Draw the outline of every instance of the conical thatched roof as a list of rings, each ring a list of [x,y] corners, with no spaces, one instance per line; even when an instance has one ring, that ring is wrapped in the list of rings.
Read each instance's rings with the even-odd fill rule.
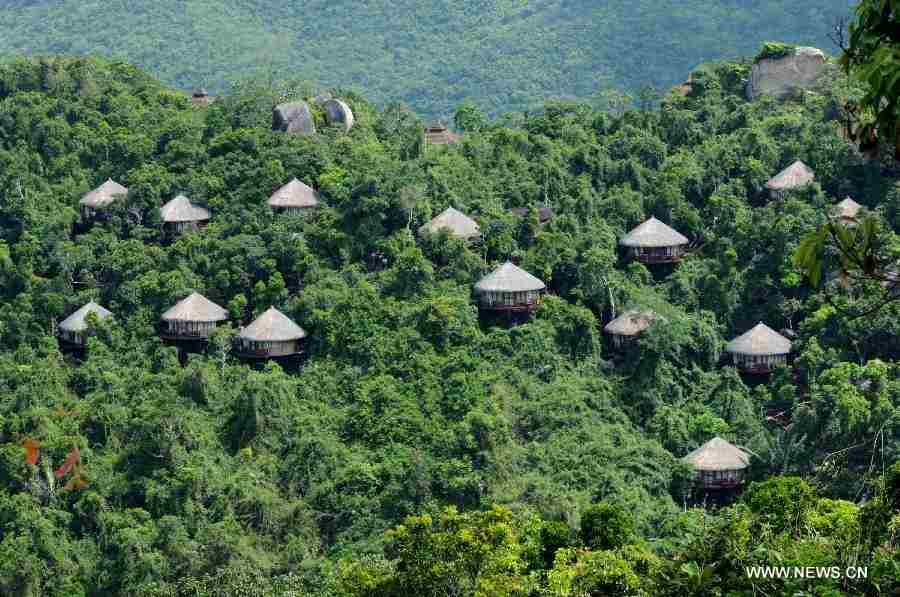
[[[267,202],[269,206],[275,208],[312,208],[317,206],[319,202],[319,196],[316,191],[304,183],[295,178],[288,183],[274,192]]]
[[[730,353],[759,356],[788,354],[791,350],[792,342],[772,329],[760,322],[752,329],[728,343],[725,350]]]
[[[620,245],[628,247],[673,247],[688,244],[688,239],[674,229],[653,217],[647,220],[635,228],[620,240]]]
[[[684,460],[693,465],[696,470],[703,471],[714,471],[741,470],[747,468],[750,462],[750,455],[727,441],[719,437],[715,437],[685,456]]]
[[[205,88],[199,87],[194,90],[191,96],[191,101],[193,105],[198,106],[208,106],[214,99],[208,92]]]
[[[86,319],[89,313],[94,313],[98,319],[101,320],[111,316],[111,312],[93,301],[90,301],[61,322],[58,326],[59,329],[69,332],[81,332],[87,329]]]
[[[536,291],[545,289],[545,284],[539,279],[510,262],[506,262],[481,279],[475,286],[476,291],[483,292],[517,292]]]
[[[609,334],[625,336],[634,336],[646,330],[657,319],[657,315],[650,311],[641,312],[637,311],[627,311],[607,324],[604,329]]]
[[[419,230],[420,233],[437,233],[442,229],[448,229],[452,235],[459,238],[468,239],[476,237],[480,235],[480,228],[478,224],[466,215],[452,207],[448,207],[447,209],[424,225]]]
[[[437,122],[428,126],[425,133],[426,143],[434,145],[444,145],[456,143],[461,139],[461,135],[452,132],[442,123]]]
[[[855,219],[862,206],[848,196],[835,206],[835,213],[838,218],[851,220]]]
[[[163,321],[217,322],[228,319],[228,313],[225,309],[209,300],[197,292],[193,292],[188,296],[166,311],[162,316]]]
[[[768,181],[765,186],[771,190],[784,190],[802,187],[809,184],[814,181],[814,173],[806,164],[799,160],[797,160]]]
[[[282,342],[301,339],[306,336],[306,332],[288,317],[275,308],[271,307],[240,332],[239,337],[246,340],[261,342],[267,341]]]
[[[210,219],[210,212],[206,209],[195,205],[190,202],[188,198],[183,195],[179,195],[166,203],[160,210],[162,221],[168,223],[204,221]]]
[[[80,199],[79,203],[84,206],[92,208],[96,208],[103,207],[113,202],[117,195],[126,195],[129,189],[110,179],[108,180],[95,189],[87,193]]]

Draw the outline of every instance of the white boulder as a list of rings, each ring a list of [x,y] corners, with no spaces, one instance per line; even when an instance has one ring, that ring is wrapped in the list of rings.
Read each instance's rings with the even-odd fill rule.
[[[769,95],[777,97],[784,97],[799,89],[805,89],[814,85],[822,74],[827,63],[827,57],[821,50],[810,47],[798,47],[783,57],[763,58],[753,65],[747,87],[747,97],[751,100],[762,95]]]

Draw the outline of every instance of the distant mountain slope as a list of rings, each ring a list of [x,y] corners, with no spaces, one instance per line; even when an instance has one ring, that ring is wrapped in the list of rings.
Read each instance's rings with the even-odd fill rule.
[[[680,81],[697,62],[753,54],[763,40],[781,40],[833,49],[826,36],[835,18],[850,13],[851,0],[401,0],[156,0],[148,3],[123,0],[0,0],[0,53],[98,53],[120,55],[158,74],[165,81],[186,88],[201,84],[221,90],[228,81],[254,68],[272,69],[277,77],[297,76],[331,86],[359,86],[378,102],[402,99],[428,115],[449,115],[462,100],[469,97],[490,112],[525,108],[546,97],[586,97],[606,85],[634,90],[646,85],[664,87]]]

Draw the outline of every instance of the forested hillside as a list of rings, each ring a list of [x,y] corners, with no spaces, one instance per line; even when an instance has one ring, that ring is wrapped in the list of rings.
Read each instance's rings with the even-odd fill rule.
[[[127,63],[75,58],[20,59],[0,66],[0,594],[14,596],[481,596],[895,594],[900,586],[900,377],[900,303],[855,318],[879,284],[812,290],[791,262],[802,237],[823,223],[833,203],[849,194],[881,219],[887,251],[899,254],[900,188],[890,169],[861,155],[841,134],[841,110],[860,90],[835,69],[821,87],[783,100],[744,98],[748,62],[711,63],[695,71],[688,95],[670,95],[660,105],[599,110],[583,102],[547,102],[542,109],[493,121],[469,105],[455,115],[464,140],[448,148],[423,145],[421,120],[398,106],[379,111],[360,94],[340,92],[357,116],[352,131],[321,125],[319,135],[304,137],[271,132],[271,111],[283,91],[250,84],[204,109]],[[751,485],[736,505],[722,509],[685,508],[692,472],[681,458],[717,434],[752,452]],[[482,320],[471,293],[476,280],[507,259],[546,282],[549,293],[530,322],[510,327]],[[308,331],[303,365],[247,364],[231,350],[234,333],[273,305]],[[161,314],[194,290],[228,309],[231,323],[216,330],[206,351],[184,360],[159,338]],[[795,337],[792,363],[761,379],[741,376],[723,354],[725,343],[762,321]],[[621,253],[617,239],[652,215],[690,239],[690,253],[679,265],[648,268]],[[161,239],[159,207],[181,192],[212,212],[209,227],[169,243]],[[60,352],[57,324],[91,299],[111,310],[112,318],[87,321],[94,332],[82,357]],[[752,565],[868,566],[869,579],[751,579],[743,568]],[[309,218],[276,216],[265,203],[271,193],[294,177],[316,187],[324,204]],[[651,309],[662,316],[627,353],[616,352],[600,328],[625,309]],[[472,246],[445,234],[417,236],[418,227],[450,205],[478,220],[484,241]],[[129,188],[103,223],[77,227],[79,198],[111,177]],[[815,170],[816,182],[770,202],[762,185],[799,158]],[[555,217],[541,228],[534,213],[520,219],[510,209],[551,205]]]
[[[833,49],[828,36],[837,17],[848,17],[852,0],[617,0],[602,2],[587,0],[394,1],[274,0],[159,0],[152,2],[57,0],[0,0],[0,54],[93,53],[122,57],[153,72],[165,82],[187,90],[202,84],[221,93],[229,81],[250,71],[272,71],[278,79],[301,78],[326,86],[355,86],[379,106],[400,98],[428,117],[449,117],[466,97],[490,113],[538,107],[548,98],[587,98],[600,89],[622,89],[634,94],[647,85],[661,90],[679,82],[700,62],[752,55],[763,41],[772,39]]]

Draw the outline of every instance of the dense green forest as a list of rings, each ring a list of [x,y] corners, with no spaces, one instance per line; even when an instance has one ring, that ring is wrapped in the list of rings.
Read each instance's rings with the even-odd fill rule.
[[[548,101],[541,109],[491,119],[471,103],[455,112],[463,142],[446,148],[423,145],[421,120],[398,103],[379,110],[359,93],[340,92],[357,116],[353,130],[323,126],[310,138],[271,132],[272,108],[286,90],[265,80],[246,84],[205,109],[126,62],[89,58],[17,58],[0,67],[0,594],[14,596],[305,596],[309,597],[697,595],[894,595],[900,587],[900,303],[891,302],[861,318],[879,284],[809,286],[791,259],[803,238],[826,221],[831,205],[848,194],[876,214],[885,252],[900,257],[900,186],[891,162],[863,156],[842,136],[842,110],[866,91],[834,67],[820,87],[785,99],[744,99],[749,62],[712,62],[695,70],[689,92],[638,105]],[[736,504],[719,510],[687,507],[691,471],[680,458],[717,434],[753,451],[752,482]],[[483,322],[471,297],[474,282],[508,258],[543,280],[550,291],[530,323],[509,327]],[[308,331],[303,366],[247,365],[230,351],[235,330],[274,304]],[[228,308],[233,322],[215,333],[206,351],[186,359],[159,338],[161,314],[193,290]],[[742,378],[723,356],[724,343],[761,321],[795,335],[793,361],[767,378]],[[677,266],[650,269],[623,257],[616,240],[652,214],[691,239],[690,255]],[[170,243],[161,241],[159,207],[181,192],[213,212],[209,227]],[[80,358],[60,351],[55,325],[92,298],[110,310]],[[310,218],[278,217],[265,205],[270,193],[294,177],[316,186],[325,204]],[[600,328],[629,307],[663,315],[625,355],[614,351]],[[484,241],[472,246],[443,234],[417,237],[412,231],[450,205],[479,220]],[[868,579],[752,579],[744,571],[753,565],[868,567]],[[130,189],[102,224],[76,228],[79,198],[110,177]],[[816,183],[769,202],[763,183],[798,158],[815,170]],[[546,227],[509,209],[551,205],[555,215]],[[765,415],[772,406],[790,413],[790,421]]]
[[[600,2],[588,0],[393,1],[161,0],[150,2],[59,0],[0,0],[0,54],[100,54],[125,59],[150,71],[166,82],[186,90],[202,84],[220,93],[230,81],[249,72],[265,71],[280,79],[305,79],[324,86],[356,87],[378,106],[400,98],[429,117],[451,117],[459,103],[469,98],[490,114],[538,107],[548,98],[586,98],[603,88],[629,90],[635,96],[642,87],[667,88],[681,81],[694,66],[706,61],[754,54],[762,42],[770,39],[834,49],[828,36],[836,19],[848,16],[852,0],[623,0]]]

